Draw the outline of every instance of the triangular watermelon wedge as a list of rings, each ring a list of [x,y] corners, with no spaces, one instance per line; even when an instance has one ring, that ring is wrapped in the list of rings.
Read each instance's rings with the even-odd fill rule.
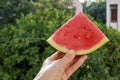
[[[47,41],[48,41],[48,43],[56,49],[60,51],[65,53],[69,51],[70,50],[74,50],[76,53],[76,55],[82,55],[90,53],[94,51],[102,46],[109,41],[109,40],[101,30],[91,21],[81,12],[78,13],[70,19],[57,30]]]

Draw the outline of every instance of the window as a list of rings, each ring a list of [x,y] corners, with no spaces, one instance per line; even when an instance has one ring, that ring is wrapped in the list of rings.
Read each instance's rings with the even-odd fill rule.
[[[115,5],[110,5],[111,11],[111,22],[117,22],[117,4],[113,4]]]

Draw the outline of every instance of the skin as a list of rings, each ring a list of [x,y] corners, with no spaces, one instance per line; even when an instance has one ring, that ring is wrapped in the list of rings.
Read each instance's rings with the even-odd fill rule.
[[[49,57],[45,60],[41,69],[33,80],[67,80],[72,74],[73,73],[82,65],[87,58],[87,57],[86,55],[80,56],[76,56],[74,51],[70,50],[72,51],[67,52],[67,54],[64,54],[58,51]]]

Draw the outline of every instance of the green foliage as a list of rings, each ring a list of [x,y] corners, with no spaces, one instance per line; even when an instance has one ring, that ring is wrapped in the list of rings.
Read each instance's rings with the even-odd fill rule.
[[[111,28],[110,29],[106,29],[108,28],[104,25],[95,21],[94,20],[91,16],[88,15],[89,18],[104,32],[107,36],[109,38],[110,42],[109,42],[105,45],[96,51],[91,54],[87,55],[89,56],[88,59],[84,65],[77,71],[76,72],[70,79],[71,80],[119,80],[120,78],[120,71],[119,73],[120,67],[120,62],[119,64],[120,60],[120,32],[118,32],[118,31]]]
[[[38,0],[41,2],[39,3],[35,3],[34,6],[39,9],[33,14],[31,13],[27,15],[22,14],[21,18],[17,20],[15,25],[7,25],[0,29],[0,80],[32,80],[39,70],[42,64],[46,57],[50,56],[51,54],[55,52],[55,51],[46,41],[49,36],[59,27],[68,20],[68,19],[72,17],[74,13],[74,10],[69,10],[65,8],[66,6],[66,2],[62,4],[62,2],[57,0],[55,1],[57,2],[51,2],[49,1],[54,1],[56,0]],[[105,45],[104,46],[93,53],[88,55],[88,59],[85,64],[72,75],[69,80],[119,80],[120,78],[120,51],[120,32],[111,28],[107,30],[106,26],[100,23],[96,22],[93,18],[88,15],[89,18],[107,35],[110,40],[110,42]]]
[[[40,68],[44,59],[52,53],[56,51],[55,50],[47,44],[46,40],[54,31],[71,17],[72,17],[73,13],[73,11],[65,8],[63,9],[61,5],[61,7],[62,9],[57,8],[52,5],[47,6],[49,7],[44,7],[44,9],[37,10],[35,14],[28,14],[27,16],[21,15],[23,16],[19,19],[17,19],[16,25],[8,25],[2,28],[2,30],[0,30],[0,80],[32,80],[35,75],[36,75]],[[49,4],[48,2],[47,4]]]
[[[106,23],[106,2],[99,1],[101,2],[97,1],[99,2],[94,2],[90,5],[87,4],[89,3],[84,3],[84,9],[83,9],[85,13],[87,13],[94,17],[95,20],[104,24]]]
[[[35,9],[32,3],[33,2],[31,2],[28,0],[0,0],[0,24],[6,24],[15,22],[15,19],[20,17],[21,13],[25,14],[26,15],[27,14],[35,11]]]
[[[119,73],[120,67],[120,40],[119,42],[120,38],[120,32],[119,34],[116,30],[110,29],[112,30],[107,33],[109,36],[108,36],[110,40],[110,42],[107,47],[109,48],[107,48],[109,53],[110,54],[105,54],[105,56],[109,56],[109,58],[107,58],[106,62],[105,60],[106,66],[108,69],[111,76],[116,77],[116,76],[119,77],[120,80],[120,71]],[[115,33],[112,33],[113,32]]]

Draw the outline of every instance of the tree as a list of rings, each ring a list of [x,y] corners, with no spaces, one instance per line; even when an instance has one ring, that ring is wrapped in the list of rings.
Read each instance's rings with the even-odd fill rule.
[[[21,14],[24,14],[25,15],[29,13],[33,13],[35,10],[35,9],[31,1],[27,0],[0,0],[0,24],[3,24],[14,23],[16,18],[20,18]]]
[[[35,14],[31,14],[31,13],[26,15],[22,14],[20,18],[16,20],[16,24],[10,24],[5,26],[1,29],[0,30],[0,80],[32,80],[39,70],[45,58],[47,57],[56,51],[56,50],[49,45],[46,41],[51,34],[56,31],[57,27],[58,28],[74,15],[74,9],[69,9],[65,7],[65,3],[59,2],[59,0],[55,2],[48,2],[52,0],[41,0],[41,2],[39,3],[34,4],[39,10],[36,11]],[[81,68],[76,71],[70,78],[69,80],[119,80],[120,78],[120,44],[120,32],[117,31],[113,29],[109,29],[104,25],[100,23],[95,21],[93,18],[88,15],[87,15],[107,36],[110,40],[110,42],[91,54],[88,55],[88,59]]]
[[[73,9],[70,9],[70,10],[64,7],[65,3],[64,5],[57,0],[56,2],[49,2],[52,0],[41,0],[40,3],[37,3],[33,5],[38,9],[34,14],[30,13],[26,15],[22,14],[20,18],[16,20],[16,24],[12,25],[14,24],[5,25],[1,30],[0,28],[0,80],[32,80],[37,73],[40,68],[42,64],[44,59],[50,55],[55,51],[53,48],[48,45],[46,41],[48,37],[49,36],[59,27],[69,19],[74,13]]]
[[[83,9],[85,13],[89,14],[93,17],[94,17],[95,20],[99,22],[102,22],[104,25],[106,22],[106,2],[105,2],[99,1],[101,2],[92,2],[92,4],[88,6],[87,5],[86,7],[87,3],[88,2],[84,3],[84,9]]]

